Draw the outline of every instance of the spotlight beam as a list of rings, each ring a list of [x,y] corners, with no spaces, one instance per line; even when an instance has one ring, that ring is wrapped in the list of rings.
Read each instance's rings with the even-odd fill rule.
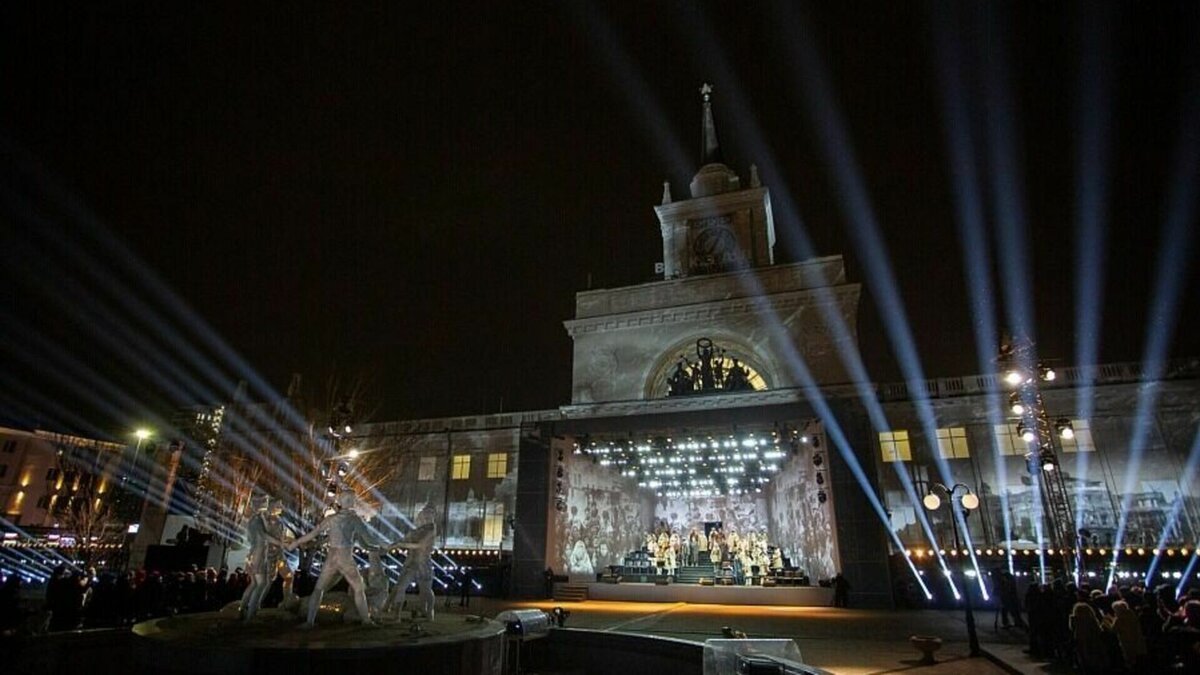
[[[851,238],[862,257],[867,281],[884,315],[884,324],[926,439],[930,444],[930,452],[943,482],[954,484],[952,471],[937,447],[937,422],[930,403],[926,380],[894,274],[863,177],[858,169],[853,146],[830,87],[806,21],[792,7],[781,7],[789,15],[786,24],[794,28],[797,38],[787,42],[800,68],[798,90],[806,92],[802,102],[814,124],[814,136],[837,185],[840,205],[847,216]],[[968,526],[961,513],[954,513],[965,538],[983,598],[989,597],[975,556]]]
[[[1143,356],[1145,384],[1139,389],[1132,435],[1114,544],[1114,564],[1123,541],[1134,494],[1139,480],[1141,460],[1154,422],[1153,417],[1160,389],[1159,385],[1166,368],[1170,342],[1178,319],[1178,304],[1192,259],[1196,216],[1196,185],[1200,180],[1200,67],[1192,67],[1189,72],[1180,129],[1177,135],[1176,153],[1161,239],[1161,247],[1151,308],[1146,327],[1146,341]],[[1200,60],[1200,45],[1192,44],[1193,63]],[[1109,583],[1115,571],[1115,565],[1109,572]]]
[[[985,218],[981,204],[974,145],[972,141],[961,70],[958,66],[964,59],[959,36],[955,3],[942,0],[933,9],[935,57],[945,119],[944,129],[952,165],[949,173],[952,177],[955,208],[972,315],[975,321],[973,332],[980,372],[990,372],[997,339],[988,238],[985,231]],[[1005,489],[1000,494],[1000,507],[1006,541],[1011,545],[1006,549],[1009,571],[1014,572],[1011,544],[1013,540],[1007,493]],[[1008,485],[1007,465],[995,437],[991,434],[992,455],[998,483]],[[1003,422],[998,394],[988,390],[986,408],[990,427],[994,429]]]
[[[1179,489],[1172,504],[1170,514],[1166,520],[1157,542],[1151,563],[1146,574],[1145,583],[1149,585],[1171,536],[1179,522],[1180,515],[1186,504],[1188,489],[1196,478],[1200,465],[1200,431],[1196,432],[1182,475],[1177,484]]]
[[[1111,29],[1115,19],[1115,3],[1102,2],[1080,9],[1079,21],[1082,29],[1082,37],[1078,106],[1076,112],[1080,134],[1076,149],[1077,168],[1075,244],[1077,250],[1073,253],[1078,262],[1075,292],[1076,357],[1080,378],[1076,385],[1077,419],[1090,420],[1094,412],[1094,385],[1098,370],[1101,317],[1103,302],[1108,225],[1106,208],[1110,178],[1109,174],[1111,98],[1110,71]],[[1076,476],[1087,476],[1089,453],[1080,452],[1076,454]],[[1076,508],[1076,531],[1082,528],[1085,509]],[[1082,504],[1083,483],[1079,482],[1076,498],[1077,503]]]
[[[985,76],[984,98],[988,112],[985,122],[987,155],[990,166],[991,190],[1001,271],[1006,281],[1003,290],[1009,325],[1014,335],[1024,336],[1036,345],[1035,319],[1032,304],[1032,271],[1028,254],[1027,229],[1021,173],[1015,153],[1021,139],[1013,109],[1005,40],[1007,33],[1007,19],[997,8],[983,5],[976,8],[986,38],[984,42]],[[1000,35],[993,35],[992,28],[997,28]]]

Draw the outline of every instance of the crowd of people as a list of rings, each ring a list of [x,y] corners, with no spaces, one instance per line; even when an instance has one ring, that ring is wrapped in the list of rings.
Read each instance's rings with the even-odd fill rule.
[[[1110,587],[1107,591],[1057,580],[1050,584],[1030,584],[1024,596],[1025,610],[1028,616],[1029,651],[1032,657],[1072,664],[1084,673],[1115,673],[1200,672],[1200,589],[1194,589],[1178,598],[1174,587],[1165,585],[1152,590],[1139,585]]]
[[[239,600],[249,583],[249,577],[240,567],[232,571],[212,568],[164,573],[142,570],[119,573],[74,570],[59,564],[46,584],[44,608],[49,619],[46,629],[53,631],[126,626],[150,618],[194,612],[219,610],[230,602]],[[12,628],[27,618],[28,610],[20,607],[17,601],[19,579],[14,575],[4,581],[3,623],[5,628]],[[262,603],[267,607],[277,606],[283,599],[283,577],[278,575]]]

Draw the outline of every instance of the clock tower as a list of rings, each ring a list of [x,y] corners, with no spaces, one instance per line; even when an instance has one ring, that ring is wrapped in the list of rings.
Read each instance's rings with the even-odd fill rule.
[[[712,86],[702,86],[702,165],[691,181],[689,199],[673,201],[669,184],[664,185],[662,203],[655,208],[663,240],[663,279],[614,289],[594,289],[577,293],[575,316],[564,324],[574,343],[572,404],[587,405],[642,401],[692,393],[737,393],[792,388],[802,385],[794,360],[803,358],[809,375],[821,385],[848,381],[837,353],[841,342],[857,343],[858,284],[847,282],[842,256],[828,256],[787,264],[774,263],[775,233],[768,190],[760,183],[756,167],[750,166],[748,185],[722,161],[712,110]]]
[[[712,108],[712,86],[706,83],[701,89],[703,111],[701,155],[703,164],[690,183],[691,199],[671,202],[669,189],[664,190],[664,202],[655,208],[660,224],[663,242],[664,278],[668,279],[748,269],[772,264],[775,236],[768,190],[760,185],[756,167],[750,168],[750,186],[743,188],[737,174],[722,162]]]

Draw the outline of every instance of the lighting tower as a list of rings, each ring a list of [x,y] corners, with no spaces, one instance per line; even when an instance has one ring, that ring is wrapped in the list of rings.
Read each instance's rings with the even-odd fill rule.
[[[997,362],[1003,382],[1012,389],[1008,401],[1010,412],[1020,418],[1017,428],[1018,433],[1029,446],[1029,451],[1025,456],[1029,472],[1038,476],[1050,544],[1059,555],[1064,574],[1070,575],[1070,547],[1077,545],[1074,516],[1055,445],[1055,435],[1073,439],[1074,431],[1068,419],[1059,419],[1052,424],[1046,410],[1040,388],[1040,383],[1054,381],[1057,375],[1053,369],[1035,361],[1034,344],[1027,339],[1005,339],[1001,345]]]

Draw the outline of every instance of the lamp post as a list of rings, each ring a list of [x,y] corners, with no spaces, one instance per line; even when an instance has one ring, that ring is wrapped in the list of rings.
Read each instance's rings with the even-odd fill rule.
[[[139,462],[141,448],[144,441],[152,436],[153,432],[144,428],[139,428],[135,430],[134,435],[137,440],[135,446],[135,451],[130,472],[132,474],[136,474]]]
[[[964,519],[968,516],[970,511],[979,508],[979,498],[971,492],[969,487],[960,483],[948,488],[942,483],[933,483],[923,501],[924,506],[930,511],[935,511],[942,505],[942,500],[935,492],[939,490],[945,493],[951,506],[951,519],[956,549],[961,549],[956,508],[960,509]],[[963,593],[965,616],[971,657],[981,656],[970,594],[970,584],[964,581]],[[963,565],[964,579],[966,578],[965,561],[967,557],[963,556]]]

